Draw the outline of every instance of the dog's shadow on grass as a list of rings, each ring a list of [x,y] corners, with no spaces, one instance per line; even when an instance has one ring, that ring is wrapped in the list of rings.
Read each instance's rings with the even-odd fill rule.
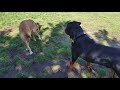
[[[93,34],[96,38],[98,42],[99,43],[104,45],[105,44],[108,46],[119,48],[120,48],[120,42],[117,38],[113,37],[110,37],[109,32],[105,29],[101,29],[103,30],[98,30],[98,32],[96,32]],[[101,69],[102,71],[99,70],[98,69],[99,73],[103,73],[103,71],[105,72],[106,72],[107,69],[108,73],[110,71],[105,67],[104,66],[103,70]],[[98,67],[101,67],[102,68],[103,67],[98,65]],[[106,70],[105,69],[104,68],[106,68]]]
[[[95,35],[96,39],[101,43],[103,43],[105,40],[109,46],[116,47],[120,48],[120,42],[117,38],[113,37],[110,37],[108,31],[104,29],[103,30],[99,30],[99,31],[94,33],[93,35]]]
[[[70,61],[71,57],[71,48],[70,50],[71,46],[71,42],[69,36],[68,37],[65,33],[65,29],[67,25],[70,21],[65,21],[63,22],[59,22],[58,24],[48,23],[48,26],[50,27],[46,27],[42,29],[41,34],[42,37],[44,37],[43,39],[42,42],[43,40],[43,53],[45,53],[38,58],[40,60],[44,59],[43,60],[43,62],[39,62],[41,63],[36,65],[38,68],[39,66],[39,72],[35,72],[33,68],[29,69],[26,70],[32,70],[32,72],[38,73],[37,75],[41,77],[52,78],[81,78],[81,75],[75,70],[68,70],[67,65],[66,67],[66,63]],[[44,38],[45,32],[47,34]],[[41,64],[42,63],[44,64]],[[42,74],[39,74],[40,73]]]
[[[55,25],[51,24],[53,23],[48,23],[48,24],[50,28],[46,27],[42,29],[41,33],[41,37],[45,31],[51,29],[51,31],[50,36],[46,36],[44,40],[41,41],[43,42],[37,41],[38,42],[32,41],[30,42],[30,46],[33,51],[35,54],[33,56],[29,55],[26,55],[25,47],[21,39],[18,34],[13,37],[12,38],[9,34],[13,32],[10,30],[8,30],[4,31],[4,30],[0,32],[0,54],[1,52],[0,58],[1,56],[0,60],[1,64],[0,63],[0,68],[7,70],[6,72],[1,74],[0,76],[3,77],[5,76],[10,77],[16,76],[11,74],[15,73],[13,74],[17,74],[16,67],[18,71],[22,69],[22,72],[28,66],[32,67],[33,64],[37,62],[35,61],[39,62],[47,60],[52,60],[51,62],[53,63],[53,59],[55,60],[57,57],[59,65],[59,58],[68,59],[68,53],[70,53],[65,50],[68,49],[67,50],[71,47],[67,48],[65,48],[69,46],[66,45],[65,47],[64,43],[65,42],[67,41],[64,32],[65,27],[68,22],[61,22]],[[43,54],[41,55],[38,54],[41,52],[43,52]],[[12,67],[10,69],[6,68],[8,67]],[[45,42],[46,40],[47,38],[47,42]],[[48,66],[46,63],[46,67]],[[42,67],[41,65],[39,68]],[[59,77],[59,74],[58,76],[55,77]],[[8,75],[6,74],[9,73]],[[52,77],[54,76],[49,76]]]
[[[9,36],[10,33],[12,33],[12,32],[8,33],[8,31],[5,31],[1,32],[0,39],[0,51],[1,55],[0,62],[1,62],[0,67],[1,68],[6,70],[6,72],[1,74],[0,76],[3,77],[9,77],[7,78],[16,77],[28,77],[31,75],[33,75],[33,77],[54,78],[78,78],[82,77],[75,71],[68,71],[66,66],[66,62],[70,62],[69,61],[71,57],[71,44],[69,36],[66,35],[64,31],[68,22],[71,22],[69,21],[66,21],[62,22],[57,23],[59,24],[48,23],[49,27],[43,27],[41,31],[41,37],[43,37],[45,38],[41,40],[43,41],[39,41],[36,36],[37,41],[31,41],[30,46],[34,53],[36,53],[32,56],[33,55],[26,55],[25,47],[21,39],[18,34],[14,37]],[[49,32],[49,35],[44,36],[44,32]],[[41,51],[44,54],[40,54]],[[8,56],[7,58],[5,57]]]
[[[52,63],[53,64],[57,67],[56,65],[60,66],[61,68],[62,73],[59,72],[59,71],[55,74],[53,74],[55,79],[55,77],[60,78],[58,77],[66,78],[64,77],[69,78],[84,78],[86,77],[87,79],[87,76],[85,72],[84,71],[80,73],[81,72],[77,73],[79,72],[74,69],[75,70],[69,70],[66,65],[66,62],[69,62],[71,58],[71,48],[70,50],[71,46],[71,42],[69,36],[66,35],[64,30],[65,30],[67,23],[71,21],[66,21],[68,22],[61,22],[57,24],[48,23],[48,24],[50,27],[51,28],[46,27],[48,28],[45,28],[45,30],[41,32],[43,33],[48,30],[48,32],[50,28],[51,29],[51,33],[50,31],[49,36],[46,36],[44,40],[45,44],[44,43],[45,47],[44,49],[45,53],[44,51],[46,57],[50,57],[47,59],[50,59]],[[47,67],[50,65],[46,66],[45,68],[48,68],[48,73],[49,72],[51,71],[50,68],[51,67]],[[52,75],[48,75],[47,77],[53,77]],[[77,64],[77,68],[80,68],[82,67],[79,67]],[[56,63],[53,62],[55,61]]]
[[[11,72],[9,75],[8,77],[12,77],[13,76],[12,74],[15,70],[16,73],[15,67],[16,68],[17,65],[20,65],[27,66],[33,63],[34,62],[34,58],[38,55],[35,54],[39,51],[42,51],[41,47],[41,43],[40,41],[36,42],[31,41],[30,45],[33,50],[36,53],[32,55],[27,55],[26,53],[24,44],[21,39],[19,35],[20,34],[15,31],[16,29],[15,30],[11,28],[9,29],[10,28],[6,29],[8,28],[1,30],[0,33],[0,77],[4,77],[4,75],[10,72]],[[13,33],[16,36],[12,36]],[[14,71],[12,72],[10,71]]]
[[[64,31],[66,26],[69,21],[65,21],[63,22],[59,22],[59,23],[54,25],[53,23],[48,23],[48,25],[49,27],[44,28],[42,31],[42,33],[46,32],[50,32],[48,34],[50,35],[46,35],[43,40],[44,44],[43,43],[44,49],[44,53],[49,57],[53,58],[58,55],[58,57],[61,53],[61,55],[65,54],[64,55],[68,53],[67,51],[65,52],[66,47],[70,47],[66,45],[68,44],[67,43],[69,39],[68,38]],[[65,43],[67,44],[64,44]]]

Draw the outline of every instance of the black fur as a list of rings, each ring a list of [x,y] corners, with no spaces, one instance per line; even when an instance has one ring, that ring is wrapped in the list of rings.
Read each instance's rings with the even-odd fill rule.
[[[79,56],[88,62],[94,63],[106,66],[106,67],[111,68],[115,71],[118,76],[120,77],[120,48],[115,48],[102,45],[97,43],[92,39],[91,40],[87,34],[84,34],[84,30],[82,29],[80,25],[82,23],[80,22],[73,21],[73,22],[68,23],[66,29],[65,28],[65,33],[70,36],[71,40],[72,38],[74,42],[72,42],[72,49],[71,47],[72,53],[72,63],[74,63],[77,59]]]

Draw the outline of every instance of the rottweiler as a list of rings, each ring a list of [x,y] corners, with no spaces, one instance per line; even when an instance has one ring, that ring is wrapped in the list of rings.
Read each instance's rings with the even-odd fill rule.
[[[71,39],[73,40],[71,49],[72,55],[72,60],[69,64],[68,66],[71,66],[71,68],[79,56],[86,61],[87,61],[88,65],[88,68],[91,72],[92,66],[91,68],[91,63],[94,63],[105,66],[108,68],[110,68],[112,72],[110,76],[112,79],[115,75],[115,72],[120,78],[120,48],[116,48],[108,46],[103,45],[96,42],[87,35],[80,25],[81,25],[81,22],[75,21],[73,21],[68,23],[66,29],[65,28],[65,33],[70,36]]]

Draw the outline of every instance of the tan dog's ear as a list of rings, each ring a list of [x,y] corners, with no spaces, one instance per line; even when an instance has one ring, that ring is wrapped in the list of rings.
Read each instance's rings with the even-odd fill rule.
[[[35,24],[39,25],[41,24],[37,23]]]
[[[40,27],[44,25],[40,25],[39,23],[35,23]]]
[[[38,27],[39,31],[41,28],[43,26],[38,23],[36,23]]]

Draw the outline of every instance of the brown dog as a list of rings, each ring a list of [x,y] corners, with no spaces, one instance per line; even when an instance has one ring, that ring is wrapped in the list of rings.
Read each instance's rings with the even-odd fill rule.
[[[42,25],[39,25],[39,23],[35,23],[34,21],[29,19],[30,20],[25,20],[20,23],[19,30],[21,39],[22,39],[26,46],[26,50],[29,50],[30,55],[33,53],[29,45],[30,39],[34,39],[36,41],[35,37],[34,36],[35,33],[39,38],[40,41],[41,39],[41,38],[39,34],[40,30],[40,29]]]

